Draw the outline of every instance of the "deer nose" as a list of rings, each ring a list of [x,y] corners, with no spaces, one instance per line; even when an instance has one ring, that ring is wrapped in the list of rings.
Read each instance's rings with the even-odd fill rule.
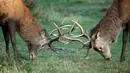
[[[105,58],[105,60],[109,61],[111,58]]]
[[[44,47],[44,45],[41,46]]]
[[[47,39],[44,40],[45,44],[49,44],[47,43],[51,42]]]
[[[36,56],[34,52],[31,52],[30,55],[30,59],[35,60]]]
[[[41,47],[45,47],[44,46],[49,44],[49,40],[44,40],[43,42],[42,40]]]

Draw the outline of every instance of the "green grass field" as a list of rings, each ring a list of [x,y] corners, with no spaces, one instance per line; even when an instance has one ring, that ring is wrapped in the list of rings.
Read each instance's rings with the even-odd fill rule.
[[[130,73],[130,49],[128,49],[130,45],[130,43],[127,44],[127,48],[126,61],[121,63],[120,62],[119,60],[121,51],[122,44],[121,40],[122,42],[121,36],[122,38],[122,32],[121,32],[118,38],[117,43],[111,45],[112,60],[108,61],[105,61],[97,52],[93,51],[91,53],[89,56],[91,58],[87,59],[81,59],[85,56],[86,52],[86,49],[82,49],[79,53],[75,52],[82,46],[82,44],[75,42],[72,43],[67,45],[61,44],[63,43],[55,42],[53,45],[58,48],[62,48],[64,50],[57,50],[57,53],[47,49],[40,50],[37,56],[37,59],[33,61],[30,61],[29,58],[27,47],[26,45],[21,38],[17,35],[17,47],[19,51],[22,56],[20,59],[22,63],[16,63],[13,58],[13,50],[11,46],[10,45],[11,58],[7,59],[5,55],[5,46],[3,36],[2,34],[0,36],[0,73]],[[82,25],[85,30],[89,30],[94,26],[99,23],[100,19],[103,17],[104,13],[99,11],[103,8],[107,8],[110,7],[111,3],[110,1],[108,4],[107,0],[35,0],[35,4],[34,8],[31,9],[31,11],[34,16],[39,24],[44,28],[46,28],[47,32],[51,32],[55,27],[54,28],[53,22],[54,22],[59,25],[60,25],[63,19],[67,18],[67,19],[64,23],[65,25],[70,24],[72,25],[74,23],[70,20],[78,20],[78,22]],[[80,31],[76,31],[77,34]],[[2,32],[0,29],[0,34]],[[47,46],[44,48],[48,48]]]

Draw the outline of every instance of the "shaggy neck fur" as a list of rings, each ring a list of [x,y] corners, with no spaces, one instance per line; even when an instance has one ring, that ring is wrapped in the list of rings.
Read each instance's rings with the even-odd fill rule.
[[[106,40],[114,42],[116,39],[118,35],[119,34],[122,27],[122,24],[125,23],[126,23],[127,17],[126,18],[127,15],[122,12],[121,13],[122,9],[124,12],[124,9],[127,9],[123,7],[127,7],[127,5],[121,3],[126,3],[123,1],[128,1],[126,0],[115,0],[112,5],[108,10],[105,15],[100,22],[100,23],[95,26],[91,31],[90,35],[91,37],[96,34],[99,33],[100,33],[100,37],[105,39]]]

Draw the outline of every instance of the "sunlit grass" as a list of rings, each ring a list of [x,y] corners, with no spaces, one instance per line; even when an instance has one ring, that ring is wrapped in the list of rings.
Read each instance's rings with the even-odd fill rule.
[[[22,56],[20,59],[21,61],[22,62],[18,63],[14,60],[13,54],[13,50],[11,46],[10,47],[11,57],[7,59],[6,55],[5,54],[5,47],[3,37],[3,35],[0,35],[1,42],[0,45],[0,73],[130,73],[130,58],[129,53],[130,55],[130,49],[127,49],[126,61],[122,63],[119,62],[120,55],[121,51],[121,41],[122,33],[121,33],[116,44],[112,44],[112,50],[111,48],[112,56],[112,60],[110,61],[105,61],[97,52],[93,51],[91,53],[89,56],[91,58],[87,59],[83,59],[83,58],[86,54],[86,49],[81,50],[78,54],[77,51],[80,47],[81,49],[82,44],[75,42],[72,43],[67,45],[61,44],[63,43],[55,42],[53,45],[58,48],[60,48],[63,50],[58,50],[57,53],[53,52],[50,50],[46,49],[39,51],[38,56],[37,54],[37,59],[33,61],[29,60],[28,54],[28,50],[26,45],[21,38],[17,35],[17,47],[19,50],[19,51]],[[53,26],[53,22],[54,22],[59,25],[61,25],[62,20],[66,18],[67,18],[65,22],[64,23],[65,25],[70,24],[72,25],[73,24],[72,20],[78,20],[78,23],[82,25],[85,30],[89,30],[94,26],[99,23],[100,20],[104,14],[105,13],[101,13],[100,10],[102,8],[106,8],[110,6],[110,4],[107,4],[107,0],[52,0],[36,0],[35,3],[36,1],[35,9],[34,7],[31,11],[39,24],[49,32],[53,30],[55,27]],[[129,42],[126,47],[130,46]],[[76,33],[79,33],[79,31],[76,31]],[[1,33],[3,32],[1,31],[0,31]]]

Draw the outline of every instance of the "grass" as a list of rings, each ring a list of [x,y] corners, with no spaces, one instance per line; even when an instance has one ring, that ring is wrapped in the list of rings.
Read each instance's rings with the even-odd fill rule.
[[[129,53],[130,55],[130,49],[127,49],[126,61],[122,63],[119,62],[120,55],[121,49],[121,44],[122,31],[120,35],[119,35],[117,43],[113,44],[111,44],[112,60],[110,61],[105,61],[97,52],[93,51],[92,52],[90,55],[90,59],[81,59],[85,56],[86,52],[86,49],[81,50],[81,52],[79,53],[75,52],[82,46],[80,43],[74,42],[70,44],[66,45],[61,44],[63,43],[55,42],[53,45],[56,47],[64,49],[62,50],[58,50],[57,53],[55,53],[50,50],[45,49],[38,52],[37,59],[33,61],[30,61],[28,55],[28,51],[26,45],[18,35],[17,36],[17,48],[19,49],[20,53],[22,56],[22,58],[20,58],[21,62],[22,63],[17,63],[13,58],[13,51],[11,46],[10,45],[11,58],[7,59],[7,57],[5,55],[5,47],[3,37],[3,35],[0,35],[1,42],[0,45],[0,73],[130,73],[130,58]],[[94,26],[99,23],[100,19],[103,17],[104,13],[102,13],[101,14],[100,9],[109,7],[111,3],[108,3],[107,5],[107,0],[52,0],[35,0],[35,7],[32,9],[31,10],[32,13],[35,17],[38,23],[49,32],[53,30],[55,27],[53,26],[53,22],[54,22],[59,25],[61,25],[62,20],[66,18],[68,18],[67,19],[64,24],[74,24],[70,21],[73,20],[78,20],[78,22],[82,25],[85,30],[89,30]],[[130,43],[129,44],[128,42],[127,47],[130,46]],[[76,33],[79,33],[79,31],[76,31]]]

